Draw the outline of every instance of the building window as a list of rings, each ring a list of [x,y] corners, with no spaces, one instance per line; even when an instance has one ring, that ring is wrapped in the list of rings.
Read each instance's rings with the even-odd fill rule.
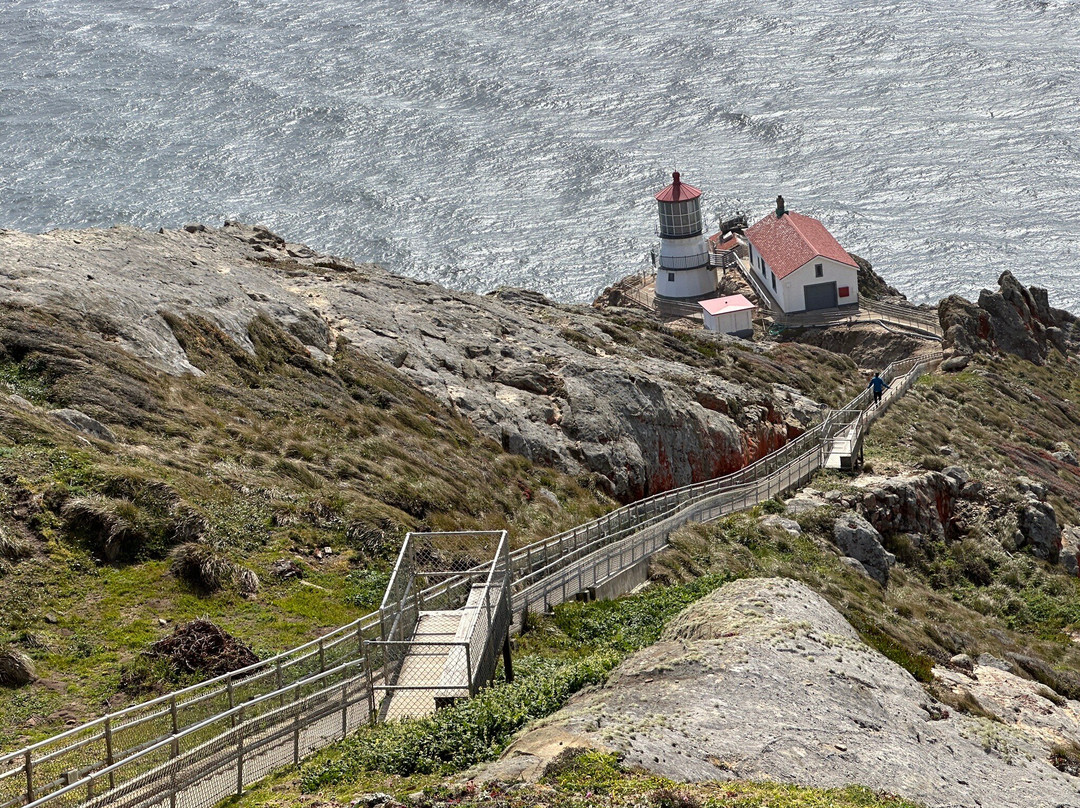
[[[823,277],[823,264],[815,264],[815,277],[819,278]]]
[[[777,287],[776,278],[775,273],[771,274],[771,279],[772,289],[775,291]]]
[[[672,282],[672,284],[675,280],[675,273],[668,272],[668,282]]]
[[[839,287],[838,292],[838,296],[842,298],[850,297],[850,289],[847,285],[842,287]]]

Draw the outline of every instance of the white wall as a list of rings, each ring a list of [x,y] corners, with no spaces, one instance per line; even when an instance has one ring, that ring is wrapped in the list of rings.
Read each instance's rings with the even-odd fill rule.
[[[753,327],[752,318],[753,310],[749,309],[741,311],[725,313],[714,316],[703,310],[703,316],[705,327],[709,330],[719,333],[732,334],[744,332],[751,332]]]
[[[717,277],[716,270],[710,267],[694,270],[667,270],[658,266],[656,280],[656,295],[667,298],[690,298],[705,295],[715,295],[717,283]]]
[[[785,313],[801,312],[805,310],[804,286],[819,283],[836,282],[839,296],[840,287],[849,286],[849,297],[838,297],[839,307],[858,303],[857,269],[830,259],[819,256],[812,259],[809,262],[782,279],[777,279],[775,290],[773,286],[773,270],[766,261],[764,274],[759,266],[760,254],[750,243],[750,263],[753,273],[771,294]],[[822,278],[815,277],[815,264],[822,264],[823,271]]]
[[[765,261],[764,266],[764,273],[759,265],[763,259],[753,245],[749,244],[750,265],[757,279],[772,296],[784,311],[788,311],[782,298],[783,292],[782,283],[778,278],[774,289],[774,273],[770,265]]]
[[[668,298],[688,298],[715,294],[717,282],[717,271],[708,265],[707,246],[704,235],[680,239],[661,239],[657,266],[656,287],[656,295]],[[692,266],[700,260],[707,264],[700,269],[684,269],[680,268],[688,265]],[[677,268],[669,269],[665,268],[665,263]]]
[[[857,269],[830,259],[819,257],[813,259],[780,281],[778,285],[782,290],[782,299],[777,297],[784,311],[789,313],[805,311],[804,286],[823,283],[836,282],[838,293],[842,287],[848,287],[849,293],[847,297],[837,297],[838,306],[856,305],[858,300]],[[815,264],[822,264],[822,277],[816,277]]]

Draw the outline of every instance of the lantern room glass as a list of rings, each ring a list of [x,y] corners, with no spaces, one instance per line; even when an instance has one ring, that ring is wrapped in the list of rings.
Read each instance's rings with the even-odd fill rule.
[[[689,201],[673,202],[658,202],[660,226],[660,233],[661,237],[676,238],[694,236],[700,234],[703,228],[700,204],[699,200],[695,199]]]

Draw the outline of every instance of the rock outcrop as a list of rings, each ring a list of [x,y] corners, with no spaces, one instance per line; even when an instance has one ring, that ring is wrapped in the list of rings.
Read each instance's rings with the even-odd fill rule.
[[[867,521],[855,513],[843,514],[835,520],[833,531],[833,541],[845,556],[857,560],[864,571],[882,586],[887,586],[890,568],[895,564],[895,556],[884,549],[881,534]]]
[[[836,787],[857,783],[936,807],[980,805],[984,808],[1080,805],[1075,780],[1049,765],[1049,741],[1035,733],[1011,735],[990,721],[948,711],[933,701],[909,674],[862,643],[850,625],[825,600],[800,583],[781,579],[747,579],[730,583],[685,610],[668,625],[659,643],[628,658],[602,687],[578,694],[563,710],[516,739],[501,760],[477,772],[477,780],[539,777],[548,761],[569,746],[607,748],[623,755],[625,762],[677,780],[769,779],[821,787]]]
[[[77,322],[75,327],[168,373],[201,375],[197,353],[189,355],[177,337],[177,323],[193,317],[217,326],[245,352],[254,350],[248,330],[255,317],[270,318],[306,346],[313,362],[327,362],[340,338],[377,360],[390,363],[425,392],[443,401],[506,449],[572,473],[595,472],[603,488],[625,500],[735,470],[784,444],[807,426],[813,409],[786,390],[731,381],[702,371],[701,354],[645,319],[627,326],[587,307],[556,305],[535,293],[509,289],[485,296],[455,292],[427,282],[397,277],[375,266],[357,264],[290,243],[267,230],[229,222],[221,230],[197,225],[156,234],[125,227],[32,235],[0,230],[0,289],[6,304]],[[48,341],[47,326],[37,335],[0,329],[0,357],[15,363],[48,347],[57,362],[78,362]],[[52,413],[67,425],[103,441],[113,438],[106,417],[92,408]]]
[[[908,533],[930,535],[942,538],[956,538],[952,520],[956,502],[961,493],[963,477],[936,472],[928,472],[924,474],[889,478],[861,478],[854,482],[865,490],[858,508],[875,529],[884,534]]]
[[[858,255],[850,254],[858,266],[857,278],[859,297],[871,300],[879,300],[885,298],[890,298],[898,300],[906,300],[906,296],[890,285],[874,270],[870,262]]]
[[[943,345],[948,356],[968,356],[978,353],[1006,353],[1015,355],[1037,364],[1044,364],[1050,349],[1075,352],[1080,345],[1080,320],[1070,313],[1050,306],[1046,290],[1038,287],[1025,288],[1008,270],[999,277],[999,291],[982,290],[977,305],[954,294],[939,303],[939,319],[945,335]]]
[[[1025,497],[1025,502],[1017,507],[1017,531],[1014,538],[1018,549],[1025,549],[1037,558],[1053,563],[1058,563],[1062,549],[1062,530],[1057,521],[1056,511],[1050,503],[1046,502],[1047,490],[1046,485],[1021,476],[1017,481],[1017,488]]]
[[[10,687],[18,687],[28,684],[36,679],[36,670],[33,661],[23,652],[13,649],[6,649],[0,648],[0,685]]]

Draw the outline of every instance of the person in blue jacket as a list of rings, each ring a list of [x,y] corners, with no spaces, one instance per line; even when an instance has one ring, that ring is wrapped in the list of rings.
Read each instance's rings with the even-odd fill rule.
[[[877,372],[868,384],[868,389],[873,389],[874,401],[875,405],[880,403],[882,396],[883,390],[889,388],[889,385],[887,385]]]

